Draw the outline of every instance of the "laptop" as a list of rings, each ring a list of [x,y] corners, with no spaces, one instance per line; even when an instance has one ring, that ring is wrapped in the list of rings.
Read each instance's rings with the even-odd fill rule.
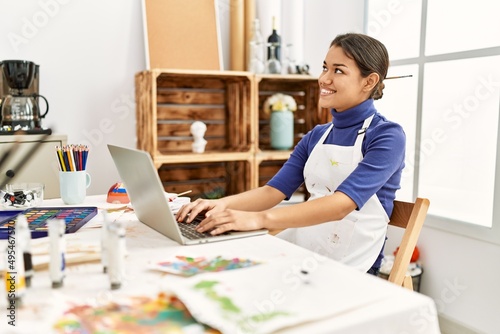
[[[143,223],[169,238],[183,245],[188,245],[220,241],[266,234],[268,231],[264,229],[252,231],[235,231],[229,232],[219,235],[213,236],[208,233],[199,233],[193,230],[197,224],[194,220],[191,224],[177,222],[166,197],[165,192],[157,171],[148,152],[107,144],[108,148],[111,154],[113,160],[130,199],[135,212],[139,220]]]

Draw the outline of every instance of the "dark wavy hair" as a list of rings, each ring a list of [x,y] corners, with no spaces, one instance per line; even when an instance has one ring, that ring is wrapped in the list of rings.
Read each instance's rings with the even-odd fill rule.
[[[382,98],[385,85],[383,81],[386,77],[389,65],[389,56],[386,47],[379,41],[367,35],[356,33],[347,33],[336,36],[334,40],[331,42],[330,47],[335,46],[341,47],[347,56],[355,61],[360,70],[363,77],[366,77],[372,73],[377,73],[381,79],[372,91],[370,97],[376,100]]]

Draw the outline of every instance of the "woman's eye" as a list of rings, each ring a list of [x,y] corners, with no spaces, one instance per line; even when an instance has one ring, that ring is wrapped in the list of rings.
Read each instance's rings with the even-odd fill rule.
[[[337,69],[334,70],[334,73],[343,73],[343,71],[342,70],[337,68]]]
[[[324,72],[327,71],[327,68],[324,64],[322,67],[322,71]]]

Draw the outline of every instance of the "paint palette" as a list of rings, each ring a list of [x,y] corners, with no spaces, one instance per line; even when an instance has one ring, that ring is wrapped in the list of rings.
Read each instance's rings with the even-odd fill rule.
[[[7,239],[10,235],[14,236],[13,231],[10,230],[14,226],[16,218],[19,214],[23,214],[26,216],[30,230],[31,230],[32,238],[38,238],[48,236],[48,220],[53,219],[63,219],[66,224],[66,233],[73,233],[77,231],[91,219],[96,216],[98,211],[97,207],[36,207],[34,208],[30,208],[23,211],[0,211],[0,239]]]

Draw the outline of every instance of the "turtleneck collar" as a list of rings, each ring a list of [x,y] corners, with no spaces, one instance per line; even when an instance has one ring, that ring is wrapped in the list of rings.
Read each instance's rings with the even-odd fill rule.
[[[373,104],[373,99],[368,99],[356,106],[346,110],[342,112],[338,112],[334,109],[331,109],[331,113],[333,117],[333,123],[336,128],[344,128],[349,127],[362,122],[367,118],[376,112],[376,110]]]

